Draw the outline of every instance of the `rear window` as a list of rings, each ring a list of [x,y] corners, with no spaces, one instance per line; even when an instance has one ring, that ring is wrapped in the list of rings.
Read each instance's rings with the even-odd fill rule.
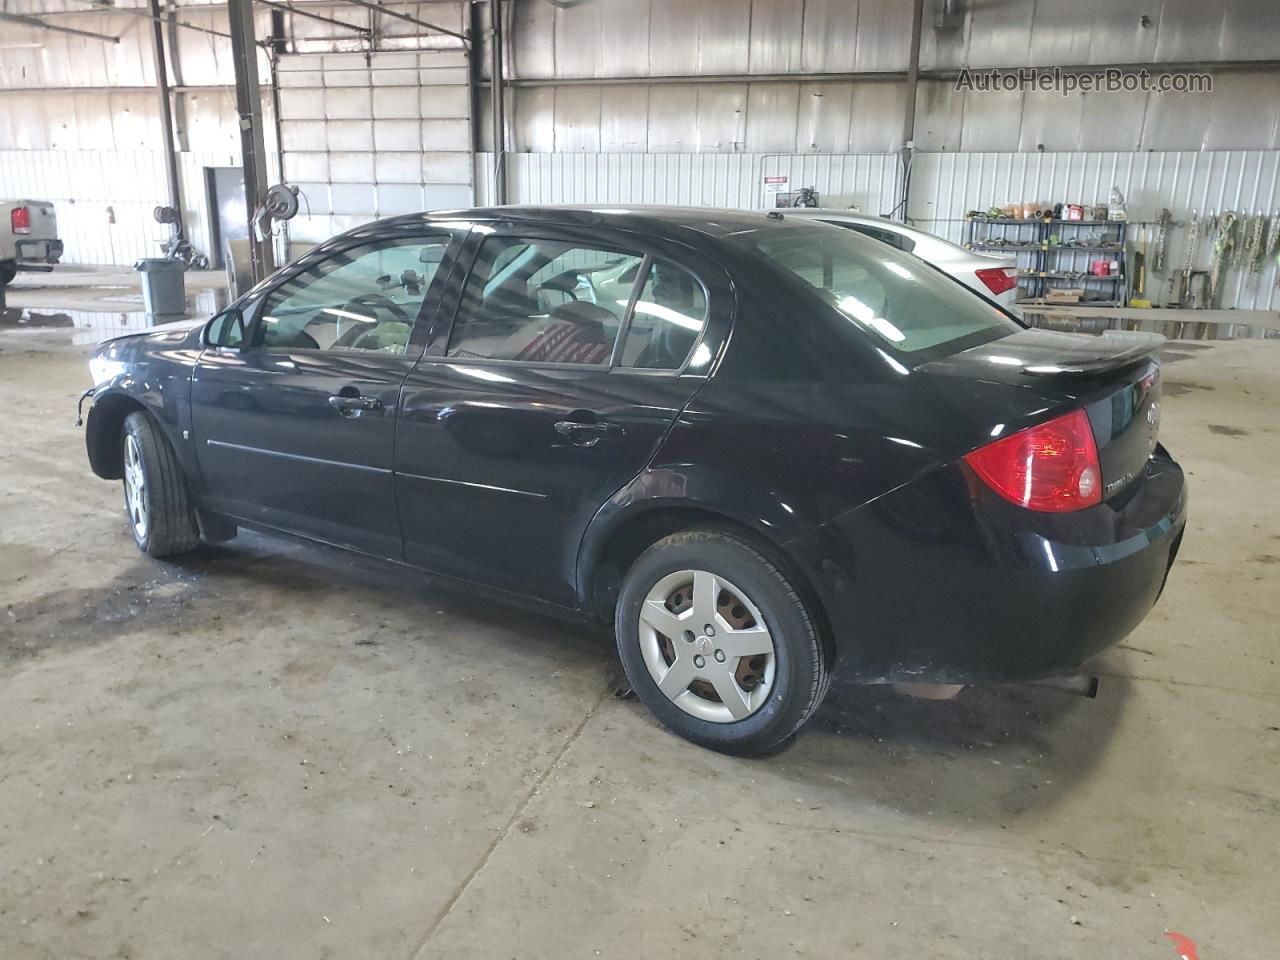
[[[1022,329],[1013,319],[928,265],[886,245],[848,232],[821,228],[798,227],[755,231],[730,237],[729,241],[767,259],[776,267],[808,284],[854,325],[870,336],[874,344],[915,363],[952,353]]]

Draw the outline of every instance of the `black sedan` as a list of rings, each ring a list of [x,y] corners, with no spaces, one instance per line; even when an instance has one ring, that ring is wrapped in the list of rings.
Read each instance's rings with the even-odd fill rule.
[[[1132,631],[1156,601],[1178,548],[1187,510],[1183,472],[1156,440],[1160,406],[1159,338],[1137,335],[1080,336],[1033,330],[916,258],[854,233],[781,214],[672,209],[501,208],[406,216],[366,225],[324,243],[207,322],[166,326],[104,343],[90,360],[96,386],[87,425],[88,458],[97,476],[123,479],[129,526],[142,551],[160,557],[231,537],[241,527],[295,534],[614,624],[620,657],[635,691],[669,728],[702,745],[744,753],[767,751],[791,737],[820,704],[836,661],[856,681],[963,683],[1041,678],[1072,669]]]

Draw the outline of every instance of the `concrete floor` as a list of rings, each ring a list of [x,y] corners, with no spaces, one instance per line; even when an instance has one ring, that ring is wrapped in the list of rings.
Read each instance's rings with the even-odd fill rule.
[[[1032,688],[967,689],[953,702],[924,702],[837,682],[823,712],[789,751],[754,763],[714,755],[664,733],[639,704],[611,697],[618,672],[609,637],[445,591],[405,572],[249,535],[169,564],[140,557],[125,531],[119,486],[89,475],[73,407],[88,378],[75,328],[0,329],[0,731],[0,958],[558,958],[575,957],[1174,958],[1170,930],[1191,938],[1203,959],[1273,956],[1280,927],[1280,687],[1276,656],[1280,587],[1280,519],[1273,499],[1280,470],[1280,341],[1172,344],[1167,352],[1164,439],[1192,474],[1191,526],[1165,595],[1147,622],[1098,664],[1104,680],[1096,702]]]

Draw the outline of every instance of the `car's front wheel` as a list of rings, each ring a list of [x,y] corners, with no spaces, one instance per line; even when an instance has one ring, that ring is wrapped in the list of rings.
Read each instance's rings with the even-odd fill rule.
[[[190,502],[185,478],[169,443],[145,412],[137,411],[125,418],[121,441],[125,506],[131,532],[139,549],[152,556],[161,557],[187,552],[195,548],[199,542],[199,531]]]
[[[620,657],[633,689],[666,727],[693,742],[722,751],[746,755],[770,752],[793,735],[817,708],[828,688],[831,660],[811,611],[779,563],[763,547],[736,533],[712,528],[674,533],[650,547],[635,562],[623,581],[615,612],[615,627]]]

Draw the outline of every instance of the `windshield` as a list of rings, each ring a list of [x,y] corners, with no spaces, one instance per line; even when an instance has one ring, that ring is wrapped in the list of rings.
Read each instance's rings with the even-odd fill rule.
[[[823,226],[752,231],[727,238],[730,242],[768,259],[772,264],[809,285],[860,330],[871,336],[873,343],[915,363],[952,353],[1022,329],[1011,317],[930,266],[887,245],[847,231]]]

